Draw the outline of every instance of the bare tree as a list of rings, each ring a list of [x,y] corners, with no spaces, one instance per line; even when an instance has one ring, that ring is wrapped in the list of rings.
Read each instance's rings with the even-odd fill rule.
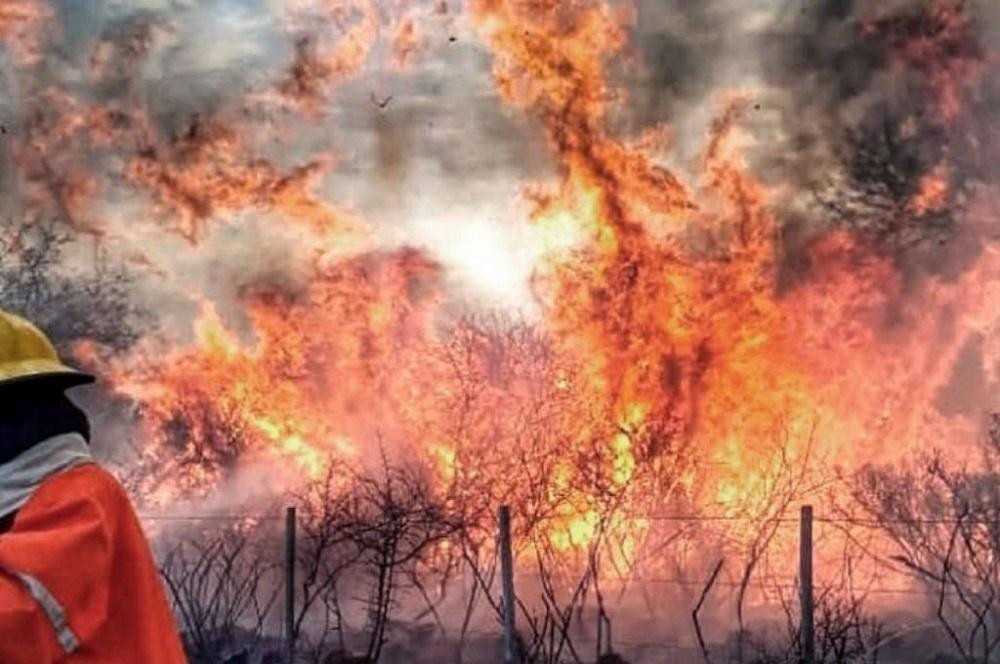
[[[803,454],[794,461],[789,454],[790,443],[788,429],[782,428],[777,448],[774,454],[771,466],[766,473],[766,490],[763,495],[755,497],[745,514],[749,519],[753,533],[747,546],[737,591],[736,609],[738,626],[737,639],[737,661],[742,663],[744,659],[745,636],[746,630],[744,612],[746,598],[753,576],[779,531],[783,520],[793,506],[816,488],[813,478],[809,474],[815,424],[808,434]]]
[[[521,575],[527,582],[521,585],[515,600],[522,629],[518,635],[519,658],[526,664],[555,664],[566,661],[581,663],[587,659],[582,645],[593,638],[595,660],[614,661],[612,619],[607,609],[602,577],[615,566],[607,561],[615,552],[612,542],[613,526],[621,515],[621,505],[615,498],[615,492],[610,488],[601,501],[594,493],[595,504],[602,508],[594,514],[593,531],[587,542],[577,542],[569,550],[553,545],[553,533],[547,521],[536,522],[526,519],[516,521],[515,547],[528,563]],[[498,624],[503,622],[503,610],[495,573],[496,560],[495,549],[491,549],[490,555],[482,556],[468,555],[464,561],[476,582],[476,590],[488,604]]]
[[[431,487],[426,474],[416,466],[391,465],[383,455],[381,472],[358,476],[346,498],[344,527],[346,535],[357,554],[360,568],[368,580],[369,588],[367,603],[367,643],[364,657],[371,662],[377,662],[388,637],[388,631],[398,594],[414,576],[411,570],[430,557],[435,546],[449,539],[461,530],[461,522],[448,512]]]
[[[1000,647],[1000,415],[993,414],[988,435],[984,437],[979,461],[952,461],[940,450],[924,456],[918,465],[887,467],[868,467],[858,474],[853,487],[854,497],[872,523],[897,549],[891,559],[935,595],[934,610],[938,621],[960,656],[969,661],[990,661]]]
[[[121,265],[114,265],[99,245],[95,244],[88,269],[72,269],[67,265],[66,250],[74,242],[73,237],[64,227],[53,222],[10,222],[0,225],[0,306],[28,318],[43,328],[63,351],[69,351],[75,342],[90,341],[112,352],[125,350],[135,343],[152,322],[148,313],[137,306],[132,298],[133,276]]]
[[[770,584],[768,558],[776,542],[780,543],[779,534],[788,523],[788,516],[794,506],[823,485],[825,479],[812,472],[812,454],[815,425],[806,432],[803,441],[793,440],[791,432],[779,423],[776,429],[775,442],[756,469],[760,480],[755,491],[746,493],[738,500],[726,506],[727,527],[722,537],[725,555],[719,558],[701,589],[692,613],[692,622],[703,660],[708,664],[712,661],[711,650],[705,637],[701,614],[711,594],[717,588],[725,586],[734,593],[737,629],[731,644],[733,661],[740,663],[747,662],[747,647],[752,636],[747,627],[745,606],[756,579],[762,588],[777,584]],[[721,572],[732,567],[738,569],[735,581],[724,583],[719,581]],[[705,538],[710,534],[700,531],[694,536]],[[792,453],[795,447],[799,448],[796,455]]]
[[[180,621],[186,650],[194,663],[215,664],[231,647],[257,641],[263,636],[264,627],[280,590],[280,584],[274,574],[278,567],[264,547],[254,547],[241,525],[217,533],[199,533],[183,539],[164,556],[160,568],[161,574],[169,590],[174,610]]]
[[[884,628],[883,623],[866,610],[866,597],[840,584],[834,584],[823,587],[816,596],[814,623],[817,664],[877,664]],[[797,664],[800,660],[800,622],[794,607],[796,594],[781,596],[781,605],[785,618],[784,633],[776,638],[770,638],[764,634],[748,634],[748,641],[753,653],[750,660],[751,664]]]
[[[441,364],[449,369],[448,389],[442,391],[439,412],[448,413],[440,439],[448,443],[446,478],[448,504],[462,515],[463,530],[459,535],[464,570],[473,578],[462,623],[459,653],[480,602],[496,616],[501,615],[496,585],[495,508],[506,503],[517,516],[515,539],[536,570],[536,586],[519,597],[525,630],[523,642],[524,656],[532,661],[556,661],[564,655],[579,659],[584,656],[573,641],[578,633],[590,631],[580,623],[588,609],[595,608],[596,657],[611,651],[611,631],[602,578],[612,572],[623,587],[630,582],[631,549],[637,544],[626,508],[640,511],[664,504],[682,475],[681,446],[671,447],[668,427],[653,417],[633,417],[610,404],[604,394],[589,394],[588,384],[574,364],[561,355],[547,337],[530,324],[498,314],[468,315],[456,322],[441,352]],[[657,547],[663,547],[675,534],[657,531]],[[510,482],[496,482],[497,477],[518,478]]]
[[[454,563],[439,565],[438,546],[454,537],[461,528],[461,521],[449,511],[432,489],[426,474],[416,466],[392,463],[383,454],[379,470],[372,472],[346,471],[331,462],[325,475],[295,497],[302,506],[301,534],[297,565],[299,594],[293,638],[303,644],[304,653],[314,662],[377,662],[387,642],[401,593],[415,591],[427,608],[423,615],[436,611],[427,583],[435,579],[445,585]],[[362,588],[365,621],[363,654],[350,656],[346,637],[347,619],[356,598],[350,592]]]
[[[348,500],[344,476],[331,459],[323,476],[307,485],[305,491],[295,497],[301,506],[299,526],[300,534],[296,562],[299,594],[292,638],[297,643],[305,636],[303,627],[308,617],[320,613],[322,624],[318,629],[312,629],[305,650],[311,662],[322,662],[332,634],[336,639],[335,651],[343,653],[347,650],[344,640],[344,623],[338,583],[347,570],[359,560],[359,554],[349,537],[346,508]]]
[[[440,425],[439,435],[450,447],[449,494],[456,506],[464,511],[467,523],[490,524],[496,505],[509,504],[527,521],[536,522],[551,518],[558,508],[548,485],[558,459],[551,451],[573,447],[570,433],[585,426],[580,416],[571,427],[572,418],[583,413],[573,395],[571,370],[563,366],[547,339],[530,324],[497,314],[464,317],[453,325],[447,342],[438,350],[441,364],[448,370],[448,388],[441,392],[437,412],[446,414]],[[520,482],[497,483],[492,478],[517,476]],[[479,534],[481,543],[491,540],[493,531],[488,529]]]

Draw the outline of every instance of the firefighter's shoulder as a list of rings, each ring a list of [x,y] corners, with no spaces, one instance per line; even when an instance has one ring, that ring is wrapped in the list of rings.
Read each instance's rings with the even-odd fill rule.
[[[57,473],[46,479],[38,489],[30,502],[39,507],[45,504],[74,502],[83,503],[95,503],[99,505],[122,505],[129,504],[129,499],[124,489],[114,475],[96,462],[87,462]]]

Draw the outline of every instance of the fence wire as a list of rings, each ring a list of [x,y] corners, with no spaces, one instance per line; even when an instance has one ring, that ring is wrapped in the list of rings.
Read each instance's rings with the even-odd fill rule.
[[[620,580],[633,583],[693,589],[720,588],[739,590],[747,586],[764,591],[781,591],[796,593],[800,588],[795,577],[770,577],[764,581],[759,579],[746,584],[729,580],[689,578],[631,574]],[[787,514],[763,519],[742,515],[706,515],[686,513],[627,513],[626,517],[636,521],[690,523],[728,523],[777,524],[784,526],[798,525],[801,519]],[[842,516],[813,516],[813,523],[870,528],[877,528],[892,525],[925,526],[958,524],[1000,526],[1000,520],[928,518],[900,519],[877,519]],[[139,518],[143,522],[200,523],[231,523],[235,524],[274,523],[285,521],[286,515],[269,513],[225,514],[204,513],[168,514],[140,513]],[[869,595],[904,596],[939,598],[954,591],[947,589],[930,590],[913,587],[871,586],[857,589],[855,595],[861,597]],[[689,650],[693,647],[661,641],[648,641],[617,637],[614,641],[616,646],[632,649],[653,649],[667,651]],[[499,628],[495,631],[468,628],[464,633],[467,637],[500,638]],[[518,573],[518,578],[541,580],[542,574],[523,571]],[[815,583],[814,587],[820,592],[840,584]]]

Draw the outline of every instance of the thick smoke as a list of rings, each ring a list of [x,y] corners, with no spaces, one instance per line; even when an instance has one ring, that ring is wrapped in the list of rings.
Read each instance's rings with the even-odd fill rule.
[[[992,176],[991,154],[997,153],[996,139],[988,128],[996,112],[997,78],[990,62],[987,13],[995,12],[990,3],[957,2],[861,3],[827,1],[814,10],[797,10],[765,49],[765,73],[780,99],[784,141],[768,155],[778,176],[798,183],[800,201],[791,201],[828,226],[841,226],[860,231],[881,251],[912,269],[954,269],[956,260],[967,266],[970,255],[952,255],[950,243],[966,241],[967,214],[980,186]]]
[[[997,8],[990,2],[911,2],[871,3],[831,0],[808,6],[797,3],[740,3],[717,0],[703,3],[640,3],[632,42],[641,74],[628,77],[634,101],[625,113],[627,124],[643,127],[666,122],[674,129],[671,159],[683,168],[695,157],[721,91],[743,92],[753,100],[745,122],[755,140],[751,150],[755,173],[781,189],[783,238],[787,252],[786,277],[793,281],[806,276],[802,263],[804,246],[832,228],[849,228],[867,237],[873,248],[912,272],[946,274],[966,269],[975,257],[982,228],[968,229],[984,187],[994,176],[998,144],[993,130],[1000,87],[989,44],[996,42]]]
[[[3,168],[7,192],[23,200],[37,186],[34,203],[76,228],[98,227],[119,243],[116,251],[185,277],[168,291],[208,291],[223,284],[223,302],[250,282],[304,278],[284,250],[258,257],[259,273],[239,257],[262,246],[296,246],[302,242],[270,217],[286,189],[312,189],[318,203],[332,201],[376,226],[380,243],[421,243],[449,265],[466,294],[524,308],[533,306],[524,284],[533,260],[515,258],[525,245],[507,206],[522,181],[549,175],[553,167],[530,120],[497,105],[487,59],[456,2],[382,8],[371,17],[362,3],[343,3],[339,9],[258,1],[197,5],[150,2],[35,5],[39,18],[17,18],[19,38],[4,54],[21,65],[5,68],[4,118],[9,131],[36,144],[23,155],[5,145],[5,160],[19,159],[22,181],[9,163]],[[628,54],[614,67],[631,96],[615,122],[630,133],[667,122],[673,129],[672,150],[663,159],[682,176],[693,168],[724,89],[749,93],[753,103],[746,122],[758,139],[752,150],[756,173],[793,188],[785,194],[782,225],[791,267],[799,264],[801,245],[832,226],[860,229],[882,250],[901,260],[955,270],[948,247],[981,183],[991,175],[998,147],[989,126],[998,93],[985,45],[996,31],[996,12],[989,3],[856,3],[831,0],[809,9],[788,3],[712,1],[700,3],[639,2]],[[152,215],[214,248],[191,263],[169,235],[150,234],[146,221]],[[82,114],[98,104],[104,146],[78,127],[61,125],[70,109]],[[937,176],[947,189],[915,211],[919,189]],[[411,41],[401,61],[395,29],[409,20]],[[495,281],[475,268],[482,259],[498,262]],[[259,209],[226,203],[226,195],[250,197]],[[961,98],[959,116],[948,117],[949,96]],[[975,250],[966,239],[959,252],[964,265]],[[273,242],[241,242],[260,233],[274,235]],[[198,181],[184,181],[181,170],[193,170]],[[160,291],[152,299],[177,297]]]
[[[547,173],[547,158],[525,121],[506,113],[495,103],[488,62],[453,3],[425,3],[373,10],[363,2],[327,6],[322,3],[231,2],[206,5],[149,2],[141,4],[67,3],[36,5],[50,13],[30,25],[19,20],[18,31],[34,27],[40,55],[30,59],[11,47],[3,53],[15,66],[7,67],[3,119],[8,132],[3,149],[5,189],[24,202],[25,214],[54,218],[78,231],[101,235],[104,246],[152,275],[136,296],[147,302],[175,302],[185,319],[183,301],[194,292],[218,299],[226,311],[235,294],[258,283],[301,284],[310,252],[339,253],[337,242],[316,242],[314,233],[296,231],[288,216],[339,229],[361,219],[377,247],[414,243],[451,264],[455,288],[471,296],[521,308],[530,307],[526,284],[531,259],[499,229],[510,228],[508,201],[517,194],[521,176]],[[400,25],[415,43],[398,59]],[[482,267],[483,260],[498,263],[497,279]],[[203,246],[205,251],[185,251],[185,240]]]

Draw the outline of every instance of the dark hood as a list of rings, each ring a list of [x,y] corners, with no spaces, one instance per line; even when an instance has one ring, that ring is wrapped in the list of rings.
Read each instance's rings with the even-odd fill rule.
[[[0,389],[0,464],[5,463],[37,444],[58,435],[76,432],[90,440],[90,425],[86,414],[61,392],[46,387],[8,386]]]

